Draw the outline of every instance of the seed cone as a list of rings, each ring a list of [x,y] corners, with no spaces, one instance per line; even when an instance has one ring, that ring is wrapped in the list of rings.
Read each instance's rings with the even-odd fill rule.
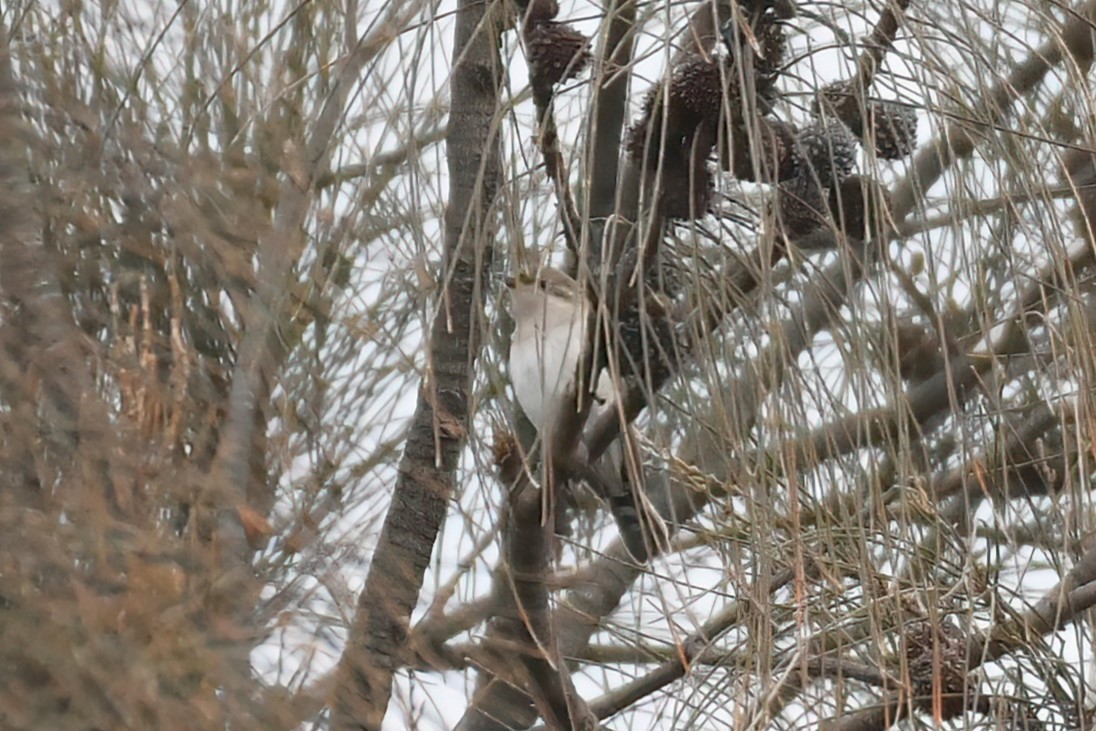
[[[525,35],[527,52],[534,88],[549,89],[564,80],[577,77],[585,68],[590,61],[589,38],[565,24],[551,21],[529,23]]]
[[[804,237],[827,224],[825,214],[827,202],[825,192],[810,175],[800,174],[791,180],[781,183],[776,190],[777,208],[777,223],[783,235],[789,239],[794,240]]]
[[[687,163],[676,164],[672,159],[661,161],[662,147],[665,143],[667,158],[680,157],[682,161],[697,155],[705,160],[716,141],[716,122],[722,109],[723,93],[720,62],[696,55],[687,59],[676,67],[667,87],[651,89],[645,97],[640,117],[628,130],[624,144],[626,150],[637,160],[645,160],[650,170],[661,164],[665,173],[678,176],[678,182],[685,184]],[[702,177],[711,175],[706,169]]]
[[[721,34],[730,63],[742,63],[742,69],[731,69],[727,76],[731,86],[745,81],[747,93],[727,93],[728,100],[736,96],[736,107],[742,107],[745,100],[756,106],[755,111],[763,115],[769,114],[779,95],[775,85],[784,66],[787,44],[784,24],[774,10],[771,3],[757,3],[758,8],[752,9],[746,4],[742,5],[749,28],[743,28],[732,19],[722,27]],[[741,80],[739,72],[744,72]]]
[[[642,310],[637,302],[632,304],[617,317],[617,359],[623,376],[633,382],[644,383],[659,379],[666,375],[675,362],[682,346],[670,315],[671,302],[668,297],[648,289],[645,293]]]
[[[861,137],[864,127],[864,115],[862,106],[851,83],[847,81],[839,81],[825,86],[817,92],[812,103],[811,111],[813,116],[824,121],[838,120],[847,126],[856,137]]]
[[[966,644],[962,630],[949,618],[945,618],[938,623],[922,620],[915,622],[907,631],[904,638],[905,651],[911,683],[915,694],[922,699],[931,698],[938,692],[942,698],[942,713],[944,718],[950,718],[961,713],[965,705],[964,690],[967,671]]]
[[[696,54],[686,59],[675,68],[671,79],[669,103],[672,111],[683,111],[702,119],[713,119],[718,117],[723,99],[723,90],[722,75],[719,63]]]
[[[887,222],[890,205],[890,195],[884,186],[875,179],[859,175],[850,175],[829,191],[829,209],[832,217],[838,228],[851,238],[866,240],[876,238],[883,230]]]
[[[653,127],[652,122],[656,118],[655,109],[656,104],[661,104],[657,88],[648,91],[644,98],[640,116],[637,120],[628,127],[624,140],[624,149],[637,160],[641,160],[646,153],[652,153],[648,160],[653,161],[657,159],[657,152],[661,130]]]
[[[757,28],[756,38],[762,54],[754,56],[754,68],[756,76],[756,86],[759,93],[763,94],[774,85],[783,67],[786,53],[787,41],[783,24],[774,21],[770,18],[766,18]]]
[[[870,138],[864,138],[865,145],[874,142],[876,154],[882,159],[893,160],[903,159],[912,153],[917,143],[917,121],[915,109],[888,102],[873,102],[869,108],[869,115],[872,131]]]
[[[801,160],[806,163],[807,173],[817,176],[819,185],[826,188],[835,187],[842,179],[850,174],[855,164],[856,154],[856,142],[845,125],[837,120],[817,121],[799,133],[797,140]]]

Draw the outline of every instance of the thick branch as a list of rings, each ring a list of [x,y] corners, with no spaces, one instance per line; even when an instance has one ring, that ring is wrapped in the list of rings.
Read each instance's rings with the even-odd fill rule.
[[[483,320],[486,276],[491,262],[491,210],[500,178],[496,115],[501,71],[499,44],[500,29],[478,0],[462,0],[458,10],[452,82],[452,106],[447,139],[450,189],[445,221],[444,251],[439,284],[440,299],[431,331],[427,366],[394,491],[337,675],[332,727],[337,731],[379,729],[389,701],[393,673],[400,663],[411,611],[417,600],[427,564],[453,488],[459,454],[466,441],[471,383],[480,341],[472,329]]]
[[[504,567],[500,578],[501,606],[488,631],[488,642],[508,641],[521,649],[519,653],[530,681],[524,690],[530,694],[538,712],[551,728],[566,731],[587,726],[591,720],[589,711],[574,689],[567,666],[562,660],[556,646],[556,635],[551,621],[548,588],[545,582],[549,568],[552,521],[542,521],[542,499],[540,491],[533,485],[514,444],[500,464],[504,484],[510,485],[509,507],[503,541]],[[526,704],[513,704],[507,694],[485,694],[477,697],[461,724],[462,728],[484,723],[512,726],[511,710],[516,709],[523,716],[530,712]],[[491,682],[491,676],[484,671],[479,678],[481,688]]]
[[[315,188],[321,189],[372,176],[383,176],[395,172],[411,157],[420,153],[425,149],[443,140],[445,136],[445,130],[439,124],[420,132],[406,144],[396,149],[376,154],[364,163],[352,164],[324,174],[318,178]]]
[[[593,99],[591,118],[588,166],[589,170],[590,188],[587,219],[606,219],[615,211],[617,200],[617,184],[621,142],[627,109],[627,96],[635,37],[633,32],[636,20],[637,3],[633,0],[616,0],[608,5],[606,12],[607,27],[599,54],[598,72],[594,80],[596,92]],[[600,261],[600,238],[595,230],[591,237],[592,260]]]

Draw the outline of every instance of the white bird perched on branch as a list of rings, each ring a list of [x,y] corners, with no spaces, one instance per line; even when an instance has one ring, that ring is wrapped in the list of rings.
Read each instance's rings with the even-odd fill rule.
[[[509,282],[515,327],[510,350],[510,375],[519,405],[540,436],[542,444],[550,444],[556,429],[569,410],[576,408],[575,378],[579,376],[588,342],[588,326],[591,310],[591,302],[584,288],[561,270],[544,267],[534,276],[524,272]],[[602,486],[592,485],[609,503],[626,548],[638,562],[647,562],[652,548],[665,546],[666,534],[662,520],[640,485],[629,485],[621,442],[625,434],[606,450],[603,471],[594,471],[599,475],[609,474]],[[603,369],[599,376],[587,423],[616,408],[612,380],[608,371]],[[637,451],[634,472],[641,474]]]

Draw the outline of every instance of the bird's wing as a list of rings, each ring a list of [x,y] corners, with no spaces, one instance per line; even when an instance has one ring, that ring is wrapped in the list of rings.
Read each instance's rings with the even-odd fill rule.
[[[594,394],[598,406],[604,406],[615,400],[615,390],[613,385],[613,381],[608,369],[603,369],[600,373]]]

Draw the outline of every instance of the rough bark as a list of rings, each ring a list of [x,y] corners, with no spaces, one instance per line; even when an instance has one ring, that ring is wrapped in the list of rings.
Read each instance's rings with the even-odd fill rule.
[[[496,115],[501,68],[498,52],[500,28],[481,1],[461,0],[457,17],[450,121],[447,135],[450,190],[446,216],[443,260],[439,276],[439,299],[430,337],[429,354],[417,404],[390,505],[337,674],[332,727],[338,731],[349,729],[379,729],[390,697],[392,681],[407,636],[410,614],[417,600],[428,561],[455,484],[454,473],[466,439],[473,368],[481,344],[473,329],[483,320],[485,280],[491,257],[489,216],[498,185],[499,161]]]
[[[474,703],[457,728],[462,729],[482,726],[508,728],[525,723],[539,714],[551,729],[593,728],[596,722],[575,690],[567,666],[557,648],[548,588],[545,582],[551,557],[551,523],[542,521],[542,501],[540,492],[531,481],[515,450],[510,450],[510,456],[500,464],[503,484],[509,485],[508,511],[503,536],[504,564],[497,587],[500,606],[489,628],[488,641],[491,645],[514,647],[519,656],[501,664],[499,672],[481,671],[477,687],[486,689],[497,683],[503,683],[512,693],[488,693],[483,697],[491,703],[483,706]]]
[[[603,47],[598,56],[608,62],[602,65],[604,76],[595,80],[601,84],[593,101],[589,166],[590,194],[588,209],[590,219],[603,219],[617,211],[617,181],[620,153],[620,147],[627,109],[627,95],[630,78],[630,64],[635,42],[634,28],[636,17],[636,3],[627,0],[609,4],[605,15],[608,28]],[[590,242],[594,252],[593,260],[599,260],[600,237],[594,235]]]

